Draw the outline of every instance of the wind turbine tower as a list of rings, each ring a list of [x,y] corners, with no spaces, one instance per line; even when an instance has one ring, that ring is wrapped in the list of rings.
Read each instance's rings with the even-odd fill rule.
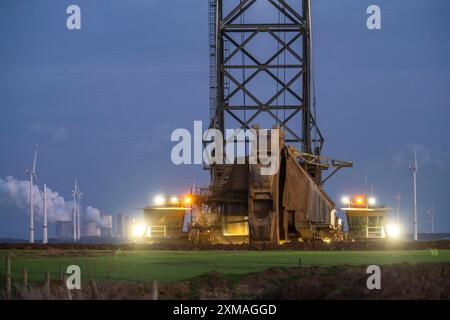
[[[79,241],[81,238],[81,216],[80,212],[81,204],[81,197],[83,193],[80,190],[78,184],[76,186],[77,208],[77,240]]]
[[[30,177],[30,220],[29,237],[29,241],[30,243],[34,243],[34,197],[33,193],[34,181],[35,179],[37,182],[36,173],[36,166],[38,149],[38,145],[36,145],[34,156],[33,165],[31,170],[27,170],[26,172]]]
[[[417,160],[417,155],[416,148],[414,148],[414,163],[410,168],[410,169],[413,173],[413,198],[414,218],[414,240],[417,241],[418,239],[418,230],[417,209]]]
[[[73,197],[73,210],[72,214],[73,232],[73,241],[76,242],[77,240],[77,209],[78,211],[77,204],[77,180],[75,180],[75,184],[73,192],[72,191]]]
[[[82,193],[81,193],[76,179],[75,178],[75,183],[73,193],[72,191],[73,197],[73,213],[72,217],[73,225],[73,242],[77,241],[81,239],[81,227],[80,229],[81,223],[80,209],[81,197]]]
[[[47,186],[48,185],[44,184],[43,203],[43,244],[47,244],[48,242],[48,234],[47,215]]]
[[[398,191],[396,195],[395,194],[395,198],[397,205],[397,210],[396,215],[397,223],[401,222],[400,221],[400,207],[401,199],[401,195]]]

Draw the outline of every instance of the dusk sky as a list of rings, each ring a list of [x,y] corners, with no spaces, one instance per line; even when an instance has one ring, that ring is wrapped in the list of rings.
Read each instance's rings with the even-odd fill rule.
[[[171,132],[178,127],[192,130],[194,120],[208,121],[209,114],[208,39],[208,5],[206,0],[21,0],[1,0],[0,6],[0,180],[12,176],[19,180],[29,179],[24,171],[31,168],[35,143],[39,144],[38,179],[70,201],[74,178],[78,179],[83,195],[83,206],[94,206],[105,214],[136,213],[135,209],[150,203],[156,193],[184,193],[194,184],[199,185],[208,183],[209,175],[200,165],[176,166],[171,162]],[[412,150],[415,145],[418,152],[418,198],[419,232],[430,231],[426,212],[434,202],[436,232],[450,232],[450,87],[450,0],[312,0],[315,75],[319,126],[326,139],[323,155],[354,162],[354,168],[344,169],[327,182],[326,188],[339,207],[341,196],[364,192],[365,175],[380,204],[395,207],[394,194],[401,193],[401,219],[407,230],[412,230]],[[0,237],[28,238],[28,210],[18,206],[0,192]],[[380,5],[383,29],[371,31],[366,28],[366,9],[371,4]],[[81,7],[82,29],[70,31],[66,28],[66,9],[72,3]],[[40,223],[36,222],[36,238],[41,239]]]

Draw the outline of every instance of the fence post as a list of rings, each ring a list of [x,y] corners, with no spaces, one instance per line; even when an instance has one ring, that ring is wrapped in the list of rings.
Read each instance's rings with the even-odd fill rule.
[[[45,275],[45,283],[44,287],[45,293],[49,299],[50,296],[50,280],[51,282],[50,276],[50,272],[46,272]]]
[[[23,270],[23,284],[24,288],[27,288],[28,286],[28,271],[26,267],[24,267]]]
[[[72,300],[72,295],[71,291],[68,287],[67,284],[67,277],[65,274],[63,277],[63,287],[66,293],[67,297],[68,300]]]
[[[93,279],[91,280],[91,284],[92,294],[93,300],[99,300],[99,295],[97,285],[95,280]]]
[[[152,284],[152,300],[158,300],[158,283],[157,281],[153,281]]]
[[[6,295],[7,299],[11,299],[11,257],[8,253],[6,256]]]

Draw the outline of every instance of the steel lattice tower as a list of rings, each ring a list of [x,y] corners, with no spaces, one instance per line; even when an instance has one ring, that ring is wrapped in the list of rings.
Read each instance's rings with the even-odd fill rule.
[[[323,143],[323,138],[316,125],[311,98],[311,34],[309,0],[210,0],[210,20],[211,122],[212,126],[221,130],[238,127],[246,130],[256,123],[269,129],[274,124],[280,126],[286,132],[286,142],[298,144],[301,151],[311,154],[320,155]]]
[[[352,166],[351,163],[321,156],[324,139],[317,125],[315,108],[314,81],[312,69],[312,35],[310,6],[311,0],[209,0],[210,54],[210,127],[218,129],[223,132],[227,129],[250,129],[255,123],[262,128],[270,128],[276,125],[284,131],[286,142],[294,145],[298,151],[299,162],[311,175],[320,186],[340,168]],[[326,178],[322,178],[322,170],[333,169]]]

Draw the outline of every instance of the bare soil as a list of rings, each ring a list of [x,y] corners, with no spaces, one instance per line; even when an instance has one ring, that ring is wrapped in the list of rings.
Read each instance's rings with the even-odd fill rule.
[[[295,242],[288,243],[281,245],[267,244],[191,244],[183,242],[173,243],[137,244],[74,244],[46,244],[48,245],[23,243],[24,244],[0,244],[0,250],[58,250],[59,252],[69,250],[115,250],[119,249],[128,250],[166,250],[183,251],[206,250],[231,250],[239,251],[262,250],[303,250],[308,251],[312,250],[329,251],[354,250],[415,250],[438,249],[450,249],[450,240],[422,241],[395,241],[374,240],[370,241],[346,241],[327,243],[321,241]]]
[[[450,264],[440,263],[409,264],[405,263],[382,267],[382,273],[381,290],[368,290],[366,283],[368,276],[365,267],[349,267],[345,266],[335,267],[302,267],[286,269],[280,268],[272,268],[262,272],[251,274],[236,280],[230,279],[218,273],[209,273],[190,280],[187,285],[189,291],[181,294],[181,298],[212,299],[276,299],[287,300],[310,299],[450,299]],[[179,287],[167,285],[162,287],[160,294],[161,298],[175,299],[180,297]]]

